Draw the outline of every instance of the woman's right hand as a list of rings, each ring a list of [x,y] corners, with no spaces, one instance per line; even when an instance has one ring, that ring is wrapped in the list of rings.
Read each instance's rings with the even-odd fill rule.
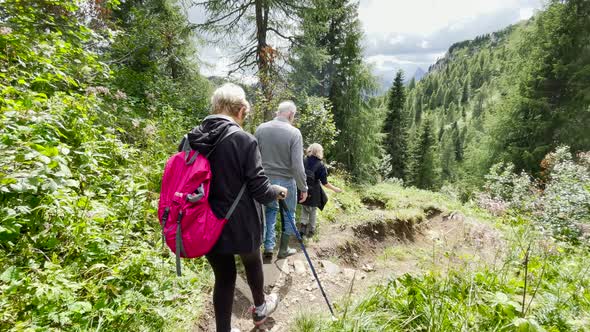
[[[272,186],[279,194],[277,197],[277,199],[281,199],[282,200],[286,198],[288,194],[288,192],[287,188],[277,185],[272,185]]]

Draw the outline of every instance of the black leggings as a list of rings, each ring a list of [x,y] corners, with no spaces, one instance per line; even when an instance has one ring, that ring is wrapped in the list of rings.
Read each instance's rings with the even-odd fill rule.
[[[215,280],[213,295],[213,302],[215,314],[217,332],[229,332],[231,329],[231,319],[233,300],[237,273],[236,268],[235,259],[233,254],[208,254],[206,257],[213,269]],[[262,261],[260,251],[258,250],[254,252],[240,255],[243,265],[244,265],[248,283],[251,290],[255,306],[261,306],[265,301],[263,287],[263,276]]]

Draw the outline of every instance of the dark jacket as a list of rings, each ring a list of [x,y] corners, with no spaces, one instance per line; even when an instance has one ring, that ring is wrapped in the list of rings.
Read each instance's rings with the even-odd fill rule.
[[[308,183],[308,198],[301,204],[306,206],[319,207],[322,211],[327,201],[327,197],[321,185],[325,185],[328,183],[327,176],[327,169],[320,159],[314,156],[310,156],[304,160],[304,164]]]
[[[240,130],[219,143],[209,157],[212,174],[212,180],[210,188],[209,202],[214,213],[218,218],[223,218],[226,214],[243,184],[247,182],[247,187],[235,211],[224,228],[219,239],[212,249],[210,253],[236,254],[252,252],[260,248],[263,229],[263,222],[261,204],[268,204],[277,198],[278,194],[272,187],[262,168],[261,158],[256,139],[245,131]],[[231,118],[220,115],[213,115],[205,118],[202,124],[191,131],[187,136],[191,147],[203,154],[208,154],[231,126],[238,126]]]

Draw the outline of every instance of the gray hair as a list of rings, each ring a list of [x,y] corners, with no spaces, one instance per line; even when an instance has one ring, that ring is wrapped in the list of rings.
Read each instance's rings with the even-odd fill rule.
[[[287,100],[289,101],[284,101],[279,104],[278,108],[277,115],[285,115],[291,113],[295,114],[297,109],[296,106],[293,101]]]
[[[211,98],[212,110],[213,114],[217,114],[225,112],[233,115],[239,112],[242,107],[249,108],[249,104],[246,100],[246,96],[244,90],[239,86],[232,83],[226,83],[221,86],[215,90]]]

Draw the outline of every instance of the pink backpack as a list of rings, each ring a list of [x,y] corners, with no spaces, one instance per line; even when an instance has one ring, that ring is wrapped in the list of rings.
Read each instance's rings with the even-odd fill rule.
[[[237,196],[226,215],[223,219],[217,218],[212,211],[208,199],[212,175],[210,165],[207,157],[213,152],[215,147],[206,157],[191,148],[185,135],[183,146],[183,151],[176,153],[167,162],[163,175],[158,211],[159,220],[162,227],[162,239],[176,255],[176,269],[177,275],[181,276],[181,269],[180,258],[194,258],[202,256],[208,253],[217,241],[224,226],[233,213],[245,190],[246,184],[242,186]],[[216,146],[222,141],[239,130],[232,126],[225,135],[217,142]]]

